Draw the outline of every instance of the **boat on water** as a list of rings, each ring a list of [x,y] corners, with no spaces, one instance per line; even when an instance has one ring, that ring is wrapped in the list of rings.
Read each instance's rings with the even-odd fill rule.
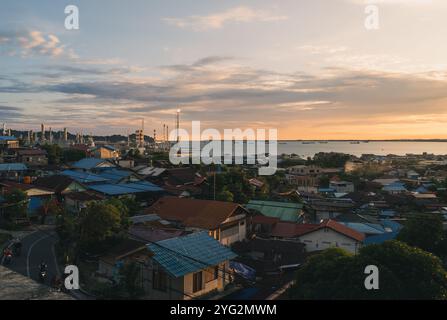
[[[323,144],[328,144],[328,141],[321,141],[318,143]]]
[[[315,142],[313,141],[303,141],[302,144],[315,144]]]
[[[360,141],[352,141],[349,143],[354,144],[360,144]]]

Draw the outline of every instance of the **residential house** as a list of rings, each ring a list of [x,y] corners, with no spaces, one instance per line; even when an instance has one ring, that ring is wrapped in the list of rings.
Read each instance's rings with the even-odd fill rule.
[[[151,204],[165,194],[163,189],[149,182],[145,181],[141,181],[137,182],[121,183],[116,183],[93,184],[87,186],[89,189],[106,197],[113,197],[130,196],[136,198],[139,200],[144,200],[147,204]]]
[[[54,176],[41,177],[34,181],[34,185],[40,187],[50,190],[54,192],[58,198],[58,200],[63,200],[66,194],[74,192],[80,192],[88,190],[84,186],[75,180],[67,176],[61,175],[52,175]]]
[[[1,193],[4,194],[10,192],[15,189],[23,191],[27,196],[29,200],[27,213],[29,217],[33,217],[38,215],[40,209],[45,201],[52,199],[55,193],[51,190],[41,187],[30,184],[19,183],[5,180],[6,181],[0,181],[0,185]]]
[[[158,176],[162,179],[164,189],[174,195],[184,196],[188,197],[189,196],[200,195],[202,192],[202,187],[206,181],[206,177],[201,176],[197,171],[192,168],[175,168],[171,169],[168,169]]]
[[[246,240],[247,224],[247,217],[248,211],[238,204],[227,202],[170,197],[163,197],[156,202],[149,208],[145,210],[145,214],[155,214],[179,227],[184,227],[187,231],[207,230],[211,236],[225,245],[229,246],[236,242]]]
[[[279,274],[289,269],[296,268],[304,262],[305,258],[305,245],[295,241],[290,241],[271,239],[255,238],[246,242],[237,243],[232,249],[238,256],[237,260],[257,271],[256,272],[257,276],[263,276]]]
[[[1,152],[13,149],[15,149],[19,148],[19,141],[16,137],[12,136],[0,136],[0,150]]]
[[[337,193],[351,193],[355,191],[354,185],[352,182],[342,181],[332,181],[334,180],[330,181],[329,188],[333,189]]]
[[[299,236],[299,240],[306,245],[306,251],[308,252],[319,251],[334,247],[341,248],[346,250],[354,254],[357,254],[365,238],[365,235],[348,227],[333,220],[325,220],[315,228],[307,230]]]
[[[82,191],[80,192],[75,192],[69,193],[65,195],[65,200],[64,204],[67,211],[73,213],[79,213],[83,209],[87,207],[89,203],[97,201],[104,201],[105,197],[97,193],[89,191]]]
[[[392,195],[404,194],[408,192],[407,188],[406,188],[404,183],[400,182],[395,182],[384,186],[382,189],[382,191]]]
[[[39,149],[18,149],[15,151],[16,155],[17,162],[27,164],[25,165],[32,166],[44,166],[48,165],[48,160],[47,153],[45,150]]]
[[[152,271],[148,275],[148,284],[150,284],[152,290],[148,290],[147,297],[150,299],[166,299],[187,300],[201,297],[224,291],[226,286],[232,282],[232,277],[229,266],[230,260],[235,258],[236,254],[211,237],[205,232],[198,232],[188,235],[169,239],[153,243],[148,244],[148,248],[154,254],[151,258],[152,264]]]
[[[315,221],[319,221],[327,219],[331,219],[335,218],[339,215],[345,213],[351,212],[355,205],[351,199],[339,198],[328,198],[324,199],[314,199],[309,202],[309,210],[312,214]]]
[[[84,158],[72,164],[72,167],[75,169],[87,171],[87,170],[95,172],[96,171],[101,170],[105,168],[114,168],[117,166],[114,164],[107,159],[95,158]]]
[[[117,159],[121,156],[120,155],[119,151],[114,147],[109,145],[103,145],[105,146],[101,146],[91,149],[91,153],[95,158],[104,159]]]
[[[17,181],[23,181],[23,178],[28,170],[28,168],[25,164],[19,163],[0,163],[0,178],[5,179]]]

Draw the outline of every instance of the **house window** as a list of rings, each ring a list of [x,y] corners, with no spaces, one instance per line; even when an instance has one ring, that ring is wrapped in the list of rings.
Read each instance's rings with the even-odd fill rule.
[[[167,284],[168,280],[167,275],[166,273],[160,270],[154,270],[153,273],[153,289],[165,292],[167,291]]]
[[[193,274],[193,293],[200,291],[203,289],[202,282],[202,272],[198,272]]]

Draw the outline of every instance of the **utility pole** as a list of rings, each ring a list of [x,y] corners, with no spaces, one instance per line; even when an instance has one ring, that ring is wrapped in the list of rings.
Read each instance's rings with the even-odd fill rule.
[[[179,130],[180,118],[180,114],[181,110],[179,109],[177,109],[176,125],[177,133],[177,143],[178,143],[180,139]]]

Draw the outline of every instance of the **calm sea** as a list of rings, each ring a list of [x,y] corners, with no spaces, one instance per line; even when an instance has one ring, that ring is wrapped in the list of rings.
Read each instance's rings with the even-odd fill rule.
[[[443,155],[447,155],[447,142],[436,142],[394,141],[386,141],[382,142],[376,141],[371,141],[367,143],[361,142],[358,144],[353,144],[348,141],[329,141],[326,143],[321,143],[317,142],[308,144],[310,142],[292,141],[278,143],[278,154],[291,154],[293,153],[305,158],[312,157],[317,153],[322,152],[337,152],[360,156],[364,154],[386,155],[391,154],[399,155],[414,154],[421,154],[425,152],[430,154]]]
[[[374,141],[366,142],[362,141],[354,144],[349,141],[328,141],[324,143],[319,142],[287,141],[280,141],[278,144],[278,154],[296,154],[303,158],[312,157],[317,153],[322,152],[336,152],[360,156],[364,154],[386,155],[391,154],[397,155],[416,154],[421,154],[425,153],[439,155],[447,155],[447,142],[404,141]],[[236,144],[243,144],[244,155],[247,147],[246,142],[233,142]],[[201,141],[202,148],[209,142]],[[248,144],[256,144],[252,141],[249,141]]]

